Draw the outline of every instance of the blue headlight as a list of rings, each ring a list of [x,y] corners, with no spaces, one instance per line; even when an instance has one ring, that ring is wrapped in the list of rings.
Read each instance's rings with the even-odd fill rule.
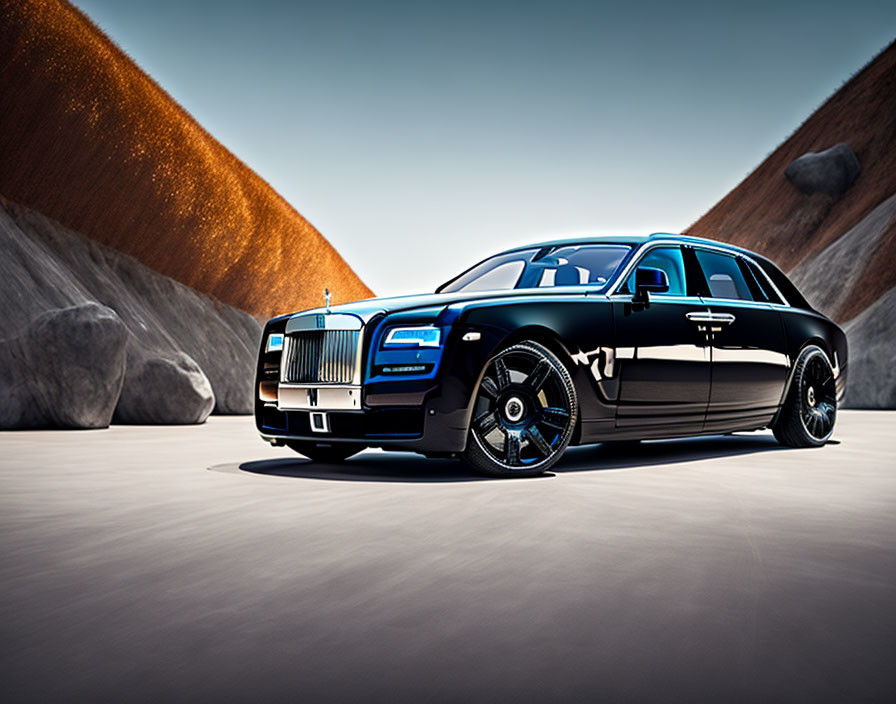
[[[266,353],[282,351],[284,334],[274,333],[268,336],[266,347]]]
[[[383,348],[406,348],[429,347],[439,347],[440,344],[441,332],[439,328],[428,326],[422,327],[399,327],[393,328],[389,331],[383,344]]]

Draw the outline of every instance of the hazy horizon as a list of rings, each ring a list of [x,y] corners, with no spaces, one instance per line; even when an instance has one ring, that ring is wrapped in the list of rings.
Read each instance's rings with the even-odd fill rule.
[[[478,259],[505,247],[567,235],[684,230],[752,170],[833,92],[893,39],[896,5],[882,2],[773,4],[639,3],[621,6],[579,2],[523,3],[333,2],[325,5],[279,2],[123,2],[119,0],[75,0],[88,15],[206,129],[278,191],[327,238],[378,296],[428,290]]]

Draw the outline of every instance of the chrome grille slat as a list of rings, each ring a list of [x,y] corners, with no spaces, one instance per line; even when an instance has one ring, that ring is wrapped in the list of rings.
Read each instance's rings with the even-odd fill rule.
[[[288,334],[285,352],[286,362],[283,366],[284,373],[281,380],[290,383],[334,383],[349,384],[354,380],[360,334],[359,330],[309,330]]]

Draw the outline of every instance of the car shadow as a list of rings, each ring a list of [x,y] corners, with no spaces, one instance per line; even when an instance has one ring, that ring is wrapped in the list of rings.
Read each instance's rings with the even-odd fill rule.
[[[646,441],[634,444],[608,443],[570,448],[552,469],[556,473],[587,471],[600,471],[679,463],[774,451],[786,451],[790,449],[780,444],[769,434],[744,434],[740,435],[719,435],[688,438]]]
[[[459,460],[445,459],[429,459],[413,453],[389,452],[365,452],[340,463],[313,462],[303,457],[250,461],[238,465],[239,471],[271,476],[329,480],[334,481],[398,482],[418,482],[433,483],[489,481],[494,479],[472,473]]]
[[[256,460],[235,464],[220,465],[209,468],[218,471],[236,471],[260,475],[338,481],[437,483],[483,481],[494,481],[494,479],[474,474],[456,459],[428,459],[412,453],[388,452],[364,452],[342,463],[314,463],[300,456],[277,459]],[[611,443],[569,448],[560,461],[550,472],[535,480],[573,472],[617,470],[687,462],[789,449],[781,445],[769,434],[711,436],[635,443]]]

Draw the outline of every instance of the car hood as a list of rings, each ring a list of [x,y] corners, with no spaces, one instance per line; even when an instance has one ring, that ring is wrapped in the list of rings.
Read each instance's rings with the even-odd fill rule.
[[[383,298],[374,298],[331,307],[329,312],[353,314],[361,318],[365,324],[378,314],[386,314],[424,308],[442,308],[453,305],[461,305],[474,302],[497,301],[507,298],[531,300],[535,298],[542,300],[547,297],[577,295],[581,295],[585,292],[578,288],[564,291],[557,289],[546,290],[542,289],[515,290],[481,292],[465,292],[442,294],[422,294]],[[321,307],[295,313],[287,317],[316,314],[326,314],[328,309]]]

